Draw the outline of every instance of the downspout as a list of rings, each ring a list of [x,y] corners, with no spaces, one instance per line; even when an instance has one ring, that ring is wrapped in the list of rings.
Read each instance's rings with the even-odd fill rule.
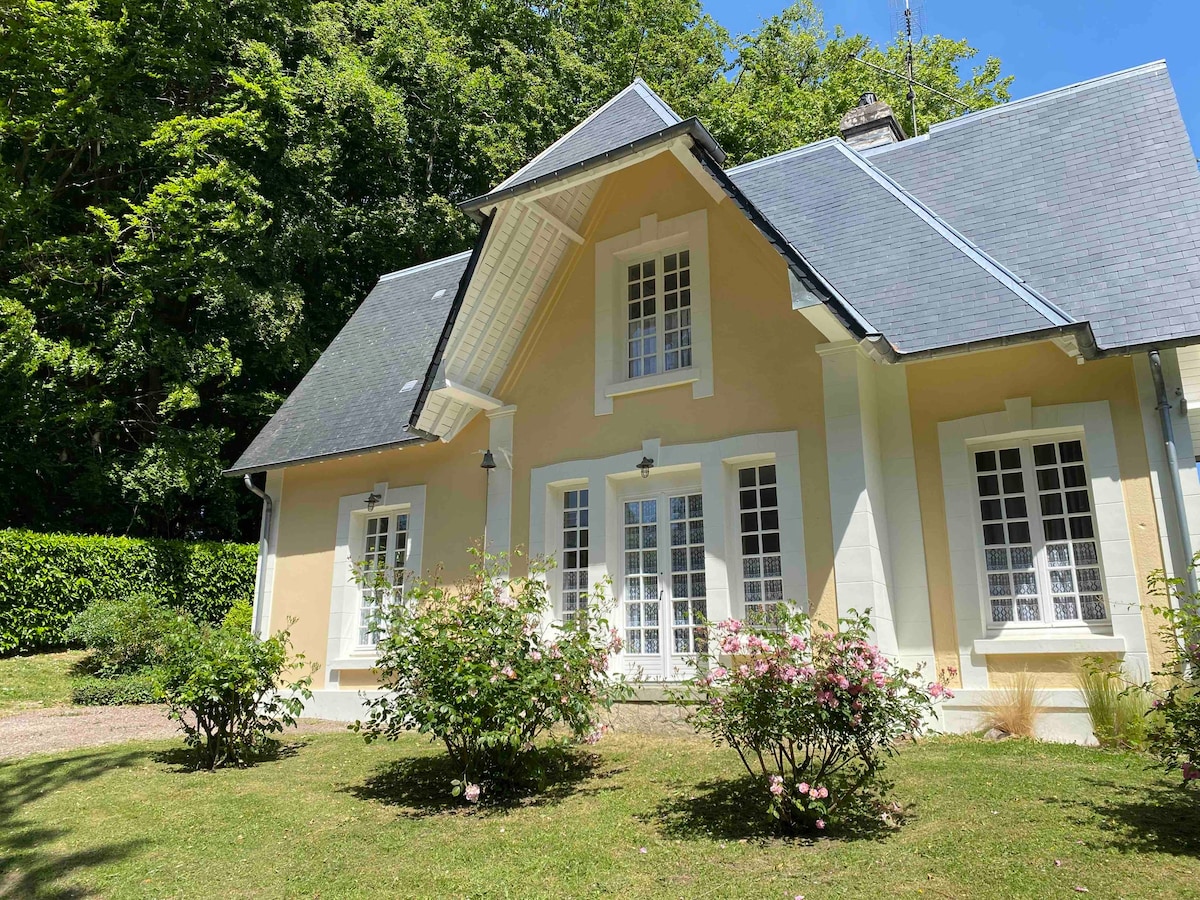
[[[1147,353],[1154,384],[1162,434],[1167,461],[1167,474],[1171,485],[1175,509],[1175,526],[1179,536],[1179,546],[1183,552],[1183,559],[1175,561],[1177,565],[1183,565],[1182,574],[1178,571],[1174,574],[1185,579],[1188,593],[1194,595],[1198,592],[1195,572],[1191,565],[1192,553],[1182,483],[1179,473],[1179,466],[1171,414],[1172,407],[1167,395],[1160,356],[1158,349],[1152,349]]]
[[[266,565],[269,548],[269,542],[273,511],[273,501],[267,493],[255,485],[251,474],[245,474],[242,479],[246,487],[253,493],[262,498],[263,503],[256,582],[256,595],[254,601],[254,610],[253,633],[257,636],[262,636],[263,599],[265,592]]]

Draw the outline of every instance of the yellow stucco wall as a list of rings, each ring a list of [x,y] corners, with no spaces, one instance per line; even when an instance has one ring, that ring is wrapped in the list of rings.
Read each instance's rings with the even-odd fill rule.
[[[669,153],[607,177],[581,229],[586,239],[564,258],[495,395],[518,408],[514,420],[512,546],[529,543],[531,469],[551,464],[639,450],[642,440],[657,438],[667,445],[709,441],[746,433],[798,431],[809,601],[816,616],[830,622],[836,617],[821,361],[814,348],[826,339],[792,308],[784,263],[731,202],[716,203]],[[938,422],[1003,410],[1006,398],[1031,397],[1035,406],[1098,400],[1110,401],[1137,573],[1140,580],[1162,563],[1132,365],[1126,358],[1079,365],[1051,344],[1039,344],[911,364],[907,370],[935,651],[940,667],[957,664],[957,643],[937,431]],[[481,413],[452,443],[414,447],[289,468],[284,475],[271,625],[276,628],[292,617],[295,644],[313,660],[324,664],[339,499],[385,481],[392,487],[427,485],[423,559],[426,569],[441,562],[450,581],[466,575],[469,543],[481,535],[485,513],[485,481],[477,452],[488,446],[488,421]],[[641,218],[652,213],[664,220],[702,209],[708,212],[714,396],[695,400],[688,385],[617,397],[612,415],[594,416],[595,243],[638,228]],[[1069,686],[1076,660],[1030,656],[993,665],[997,678],[1016,667],[1038,672],[1047,686]],[[347,689],[372,685],[370,672],[345,672],[340,684]]]
[[[273,629],[283,628],[291,618],[293,644],[311,660],[325,666],[339,500],[343,496],[369,493],[377,482],[387,482],[390,488],[424,484],[426,488],[423,565],[427,569],[442,563],[447,579],[458,580],[467,574],[470,559],[467,547],[482,535],[485,511],[485,476],[476,451],[487,446],[487,421],[481,417],[470,424],[454,442],[409,447],[293,467],[285,470],[280,504],[275,573],[270,624]],[[345,673],[343,684],[358,686],[352,673]]]
[[[1080,365],[1052,344],[1040,343],[910,364],[907,374],[927,568],[935,653],[939,667],[956,665],[958,648],[937,423],[1004,410],[1006,399],[1030,397],[1034,407],[1105,400],[1109,401],[1137,577],[1142,585],[1143,613],[1148,634],[1158,628],[1147,605],[1152,602],[1145,590],[1146,577],[1163,563],[1133,366],[1129,358],[1106,359]],[[1039,675],[1039,683],[1047,687],[1072,687],[1075,661],[1047,655],[1004,659],[989,657],[989,677],[1022,668]],[[1157,663],[1160,646],[1151,642],[1151,663]]]

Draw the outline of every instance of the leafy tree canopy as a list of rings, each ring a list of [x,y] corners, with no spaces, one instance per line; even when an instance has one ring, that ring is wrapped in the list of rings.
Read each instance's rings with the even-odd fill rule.
[[[693,0],[158,0],[13,0],[0,11],[0,275],[0,523],[34,528],[194,537],[230,537],[253,532],[257,506],[241,487],[220,475],[293,387],[381,274],[465,248],[474,230],[454,205],[498,182],[639,74],[683,115],[699,115],[737,163],[834,134],[839,116],[868,88],[905,111],[904,86],[854,60],[855,56],[895,70],[903,65],[903,49],[826,29],[814,0],[801,0],[751,34],[733,38]],[[916,47],[916,77],[976,108],[1004,101],[1009,82],[992,57],[967,70],[977,53],[967,42],[932,36]],[[921,90],[918,113],[922,127],[960,112],[959,106]]]

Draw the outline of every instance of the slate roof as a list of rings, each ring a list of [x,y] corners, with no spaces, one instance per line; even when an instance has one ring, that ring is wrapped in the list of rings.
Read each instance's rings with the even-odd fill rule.
[[[1071,321],[1025,287],[881,175],[839,139],[832,139],[729,171],[735,185],[869,325],[872,331],[885,335],[900,352],[918,352],[944,345],[949,338],[960,344],[1068,325]]]
[[[933,126],[928,136],[866,152],[866,158],[1077,321],[1089,321],[1099,347],[1109,350],[1200,335],[1200,176],[1165,64],[1161,61]]]
[[[487,193],[461,204],[463,209],[472,212],[498,200],[532,187],[544,179],[548,181],[594,162],[635,149],[641,143],[676,134],[691,133],[720,163],[725,155],[702,124],[696,119],[683,120],[639,77],[523,167]]]
[[[236,474],[363,450],[403,444],[421,439],[406,430],[471,253],[466,252],[383,276],[321,357],[229,471]]]
[[[922,137],[858,153],[835,138],[722,172],[723,153],[696,119],[681,120],[639,79],[510,178],[462,208],[477,214],[486,204],[684,132],[695,138],[699,159],[796,270],[805,267],[843,319],[862,334],[880,334],[899,354],[928,353],[979,343],[1071,330],[1103,353],[1200,337],[1200,174],[1162,61],[945,122]],[[443,335],[447,333],[471,254],[461,254],[384,277],[282,407],[229,472],[233,474],[420,440],[408,430]]]

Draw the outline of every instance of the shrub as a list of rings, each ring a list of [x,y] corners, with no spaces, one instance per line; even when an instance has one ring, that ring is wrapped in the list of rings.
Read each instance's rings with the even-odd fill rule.
[[[1151,697],[1140,685],[1132,684],[1127,687],[1128,680],[1123,674],[1121,665],[1097,658],[1086,661],[1077,676],[1077,683],[1086,703],[1093,733],[1100,747],[1119,749],[1142,749],[1146,743],[1149,724],[1147,715],[1151,710]]]
[[[813,623],[805,614],[781,611],[768,627],[731,620],[718,624],[714,636],[725,663],[695,676],[675,698],[692,708],[687,718],[696,730],[734,748],[750,775],[761,780],[768,810],[786,830],[824,829],[827,823],[864,813],[877,816],[882,795],[890,786],[880,778],[886,762],[902,740],[916,736],[938,697],[951,695],[941,684],[922,685],[919,670],[907,670],[891,661],[869,642],[869,625],[866,616],[841,620],[837,631]]]
[[[249,599],[238,599],[231,604],[222,621],[223,626],[250,632],[253,624],[253,605]]]
[[[180,615],[166,631],[164,659],[156,671],[157,686],[170,708],[170,716],[179,722],[198,768],[213,769],[222,766],[247,764],[269,752],[275,745],[274,735],[295,724],[306,700],[311,698],[311,673],[288,683],[286,678],[303,666],[303,656],[292,657],[289,631],[282,631],[267,639],[260,639],[240,628],[199,623]]]
[[[1157,681],[1144,684],[1143,688],[1155,696],[1153,705],[1157,713],[1151,718],[1148,736],[1148,745],[1169,771],[1180,771],[1184,784],[1200,781],[1200,594],[1190,593],[1183,579],[1169,579],[1160,571],[1152,574],[1150,580],[1152,591],[1159,595],[1174,599],[1177,605],[1159,608],[1165,622],[1161,633],[1167,648],[1167,666],[1155,674]],[[1200,563],[1200,553],[1190,563],[1193,572]]]
[[[160,698],[155,678],[152,672],[137,672],[139,673],[114,675],[102,677],[92,676],[81,676],[71,679],[71,692],[72,702],[78,705],[97,705],[108,706],[146,704],[159,702]]]
[[[93,673],[103,676],[134,672],[155,665],[161,657],[164,632],[174,618],[174,614],[152,595],[142,592],[127,597],[98,599],[75,617],[64,633],[68,641],[83,645],[92,652],[86,664]]]
[[[151,593],[173,608],[186,610],[204,621],[220,621],[233,600],[252,597],[257,553],[256,545],[210,542],[200,543],[166,540],[137,540],[132,538],[43,534],[20,530],[0,530],[0,654],[58,648],[66,644],[65,630],[75,615],[97,600],[125,598],[140,593]]]
[[[1035,737],[1037,722],[1045,709],[1038,696],[1036,678],[1026,670],[1014,674],[1003,688],[989,693],[980,727],[985,731],[996,730],[1008,735],[1023,737]]]
[[[471,579],[451,590],[435,579],[416,581],[401,602],[393,602],[382,611],[378,667],[385,694],[370,703],[369,718],[354,725],[369,741],[382,737],[394,739],[410,728],[443,743],[459,776],[451,785],[452,793],[474,803],[483,794],[500,795],[534,781],[545,751],[572,739],[596,742],[604,729],[597,723],[598,711],[629,695],[625,681],[607,674],[609,654],[619,646],[619,638],[600,615],[604,598],[598,590],[587,609],[557,628],[546,621],[550,606],[543,577],[548,565],[533,559],[528,578],[509,580],[498,573],[507,570],[507,559],[475,552]]]

